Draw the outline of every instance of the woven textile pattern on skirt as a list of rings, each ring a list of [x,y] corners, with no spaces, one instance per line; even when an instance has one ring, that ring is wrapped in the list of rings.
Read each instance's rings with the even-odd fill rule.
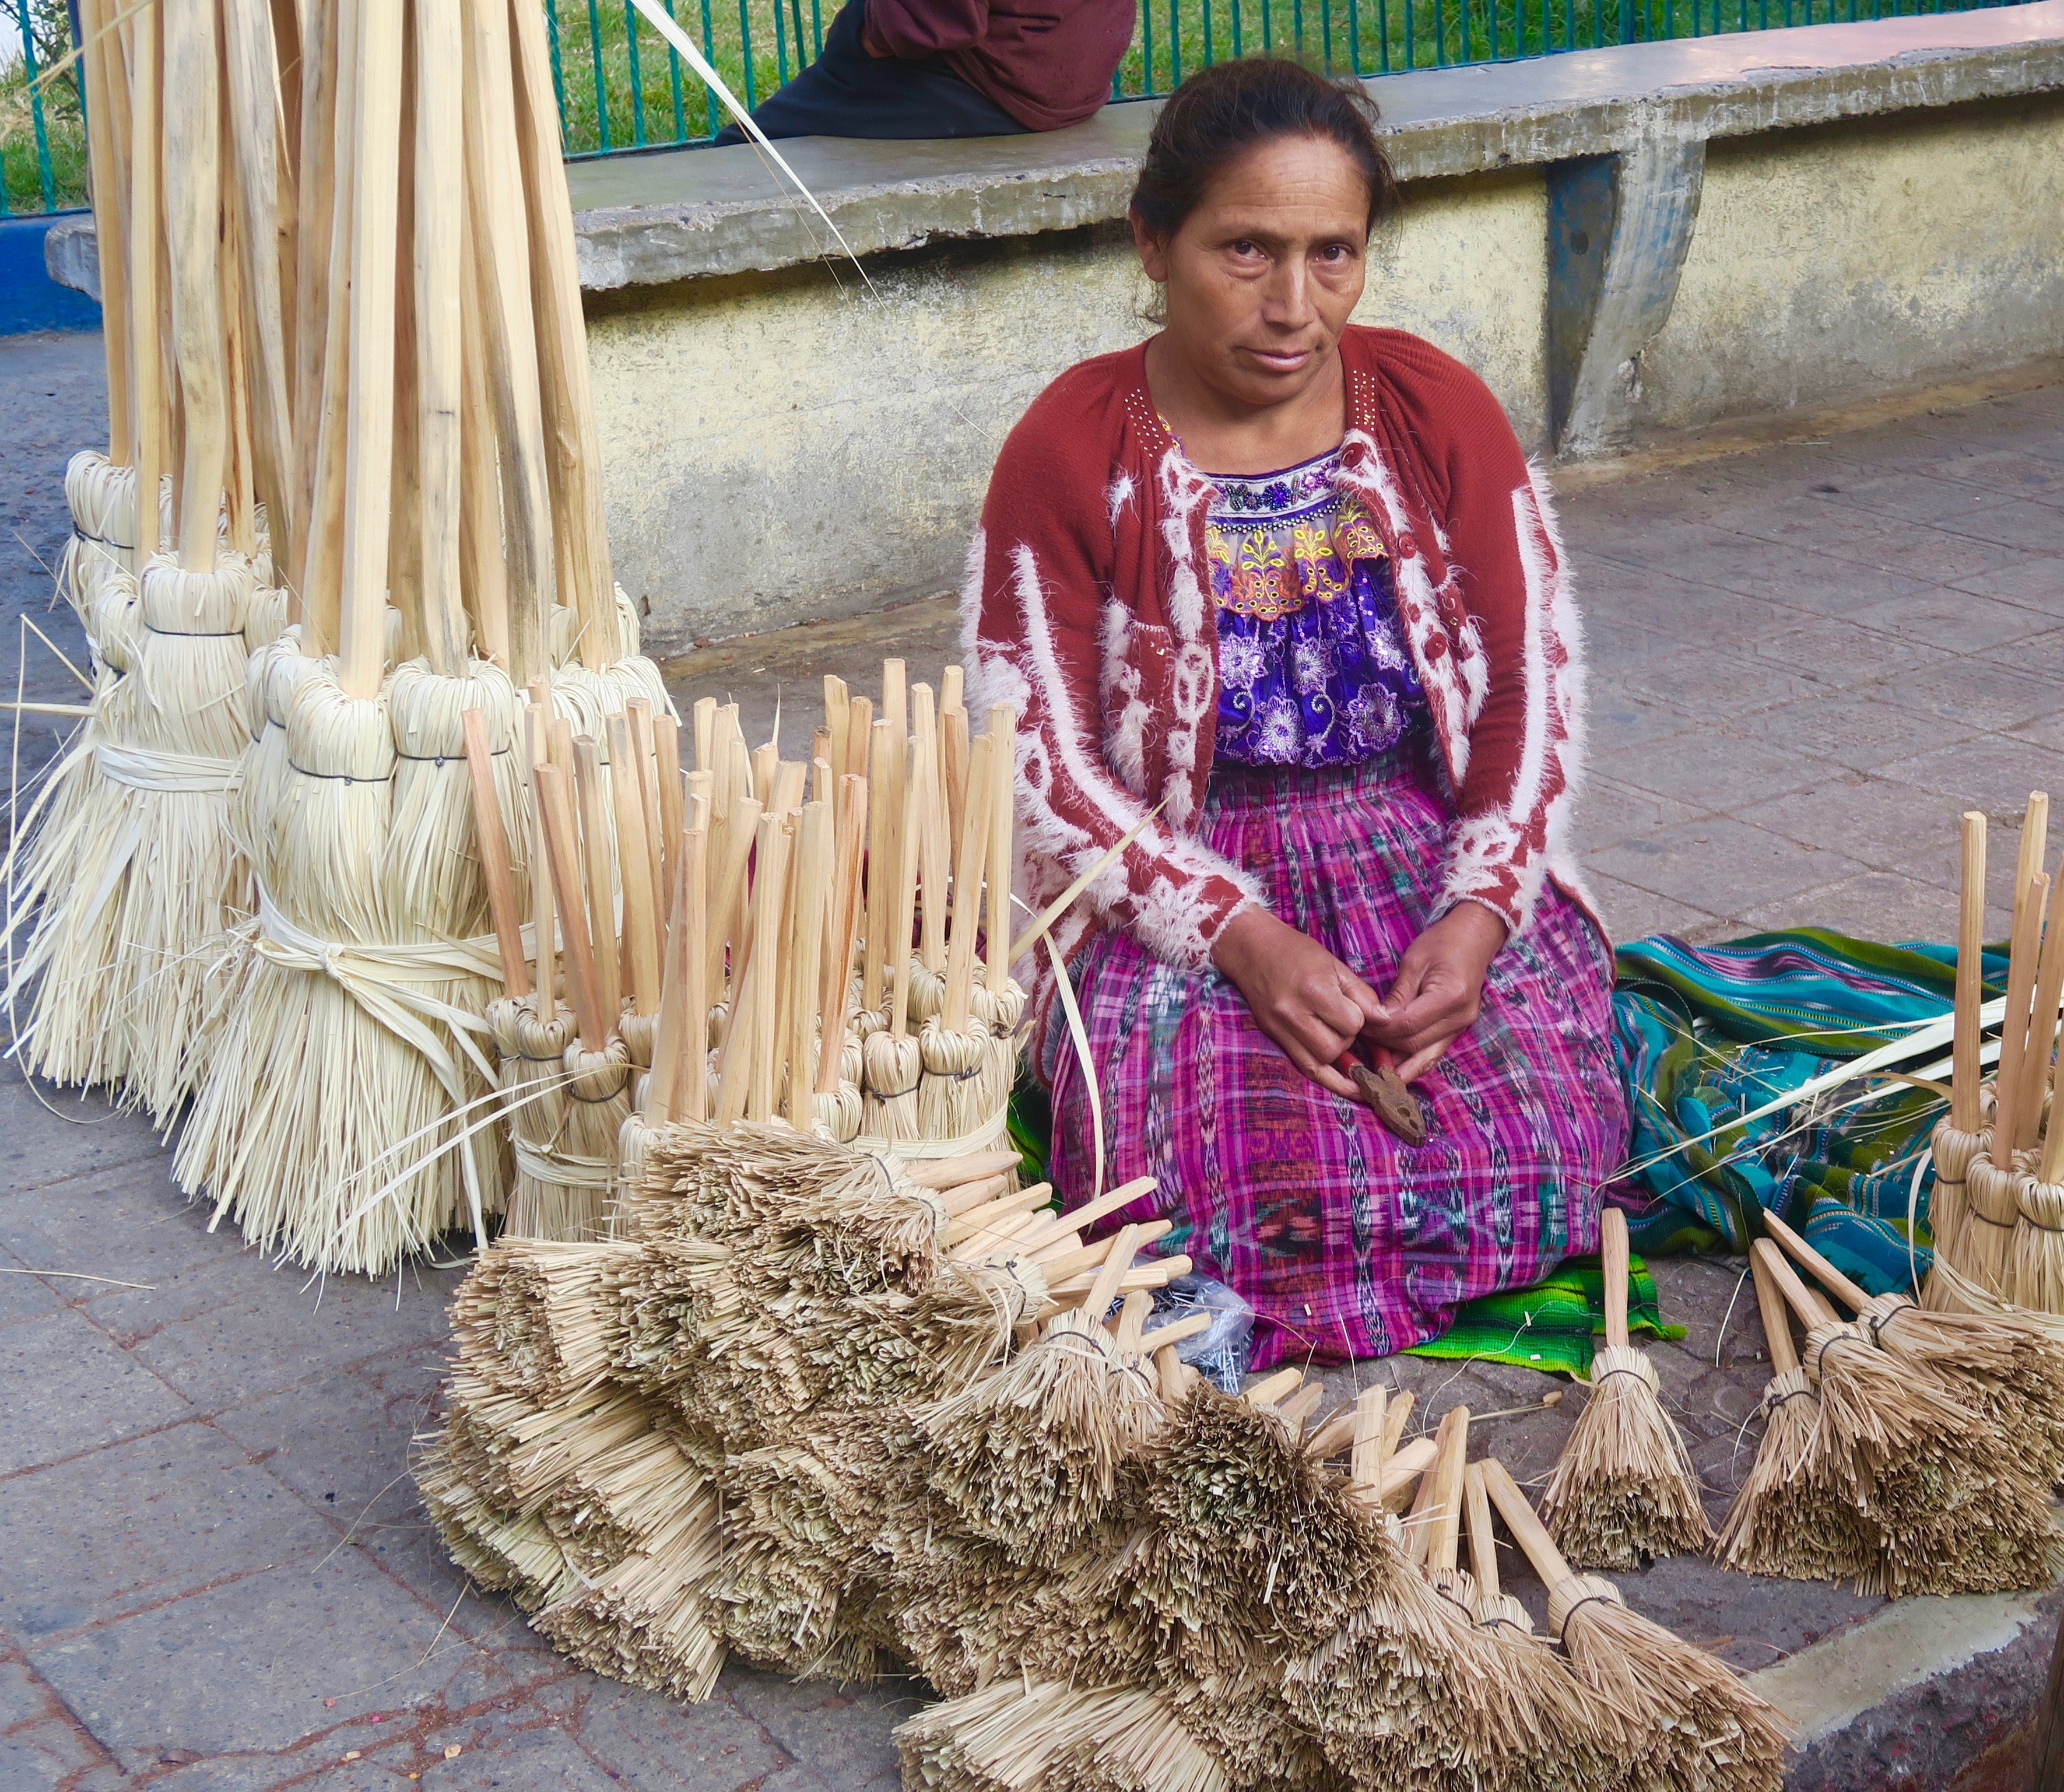
[[[1597,1249],[1599,1189],[1623,1159],[1628,1120],[1611,1043],[1608,950],[1577,908],[1550,886],[1526,934],[1498,954],[1486,982],[1480,1017],[1415,1086],[1430,1120],[1427,1144],[1408,1148],[1367,1110],[1309,1083],[1258,1028],[1236,987],[1214,973],[1173,970],[1120,930],[1095,935],[1076,958],[1075,986],[1102,1095],[1107,1186],[1152,1175],[1158,1191],[1107,1222],[1169,1218],[1175,1229],[1156,1246],[1232,1285],[1258,1309],[1254,1369],[1284,1361],[1390,1354],[1445,1332],[1460,1301],[1536,1281],[1567,1254]],[[1384,991],[1437,898],[1450,818],[1416,741],[1357,767],[1309,770],[1222,766],[1214,772],[1200,833],[1211,847],[1257,876],[1274,910]],[[1065,1209],[1090,1199],[1094,1164],[1090,1108],[1067,1028],[1053,1027],[1043,1073],[1054,1092],[1054,1177]]]

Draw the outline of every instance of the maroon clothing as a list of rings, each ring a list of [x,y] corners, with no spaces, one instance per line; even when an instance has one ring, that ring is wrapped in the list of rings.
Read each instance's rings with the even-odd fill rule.
[[[869,53],[913,60],[937,57],[1030,131],[1049,131],[1078,123],[1093,115],[1110,96],[1112,78],[1130,43],[1136,13],[1131,0],[867,0],[862,42]]]

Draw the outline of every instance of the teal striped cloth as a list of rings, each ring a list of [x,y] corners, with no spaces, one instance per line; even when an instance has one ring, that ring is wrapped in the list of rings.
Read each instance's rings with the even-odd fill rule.
[[[1651,936],[1619,950],[1615,1004],[1616,1043],[1633,1120],[1632,1173],[1611,1193],[1627,1213],[1636,1248],[1651,1256],[1705,1248],[1745,1251],[1764,1210],[1778,1212],[1853,1278],[1875,1293],[1909,1288],[1933,1260],[1925,1221],[1933,1167],[1921,1168],[1916,1227],[1907,1221],[1916,1171],[1945,1103],[1933,1091],[1898,1084],[1864,1104],[1837,1112],[1824,1100],[1744,1125],[1741,1117],[1772,1098],[1899,1036],[1901,1024],[1946,1014],[1953,996],[1954,948],[1929,943],[1884,945],[1804,927],[1697,948],[1668,935]],[[1989,995],[2004,985],[2006,954],[1988,948],[1985,960]]]

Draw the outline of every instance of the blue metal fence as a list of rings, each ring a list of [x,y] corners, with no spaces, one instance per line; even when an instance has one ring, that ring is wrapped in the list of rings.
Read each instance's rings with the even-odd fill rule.
[[[1187,72],[1217,60],[1265,51],[1295,55],[1317,67],[1363,75],[1534,58],[1582,49],[1778,27],[1977,9],[2003,0],[1139,0],[1134,41],[1112,83],[1114,101],[1153,97],[1170,92]],[[583,156],[707,141],[721,123],[716,104],[627,0],[546,0],[568,155]],[[835,0],[667,0],[664,2],[741,97],[755,104],[817,55]]]

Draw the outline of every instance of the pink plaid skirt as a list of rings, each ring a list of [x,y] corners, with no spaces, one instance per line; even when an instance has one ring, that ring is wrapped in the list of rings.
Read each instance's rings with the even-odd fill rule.
[[[1190,1255],[1197,1270],[1228,1281],[1259,1310],[1253,1366],[1389,1354],[1445,1333],[1459,1302],[1538,1281],[1566,1255],[1598,1249],[1599,1192],[1624,1156],[1628,1123],[1610,1039],[1610,953],[1582,910],[1550,886],[1528,928],[1492,962],[1477,1020],[1414,1086],[1429,1117],[1428,1142],[1412,1148],[1384,1128],[1372,1112],[1309,1083],[1256,1026],[1238,990],[1216,973],[1175,971],[1119,930],[1093,937],[1071,968],[1102,1096],[1107,1187],[1151,1175],[1158,1189],[1107,1223],[1167,1218],[1175,1227],[1155,1249]],[[1451,817],[1414,746],[1352,768],[1308,770],[1223,766],[1214,771],[1200,833],[1213,848],[1258,878],[1278,916],[1320,942],[1382,992],[1437,897]],[[1065,1208],[1090,1199],[1094,1161],[1090,1105],[1070,1032],[1057,1010],[1042,1072],[1054,1092],[1053,1175]]]

